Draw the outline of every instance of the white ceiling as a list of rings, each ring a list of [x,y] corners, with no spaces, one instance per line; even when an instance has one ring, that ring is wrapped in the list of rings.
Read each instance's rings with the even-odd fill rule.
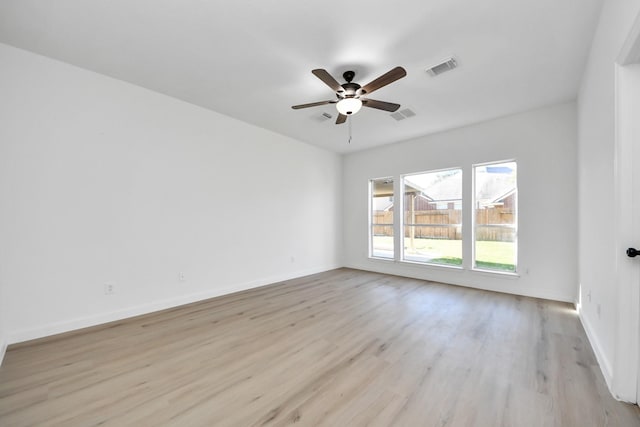
[[[337,152],[349,152],[419,136],[575,98],[601,6],[601,0],[398,0],[394,1],[362,0],[309,2],[298,0],[237,0],[233,1],[173,0],[0,0],[0,41],[135,84]],[[406,68],[408,76],[376,92],[371,98],[402,104],[402,108],[410,108],[418,115],[398,122],[387,112],[366,108],[351,118],[353,141],[348,144],[348,124],[334,125],[336,114],[334,105],[292,111],[290,105],[333,99],[335,94],[310,72],[315,68],[325,68],[341,83],[344,70],[356,70],[355,81],[363,85],[398,65]],[[456,57],[461,67],[433,79],[424,70],[452,55]],[[323,111],[332,114],[333,120],[321,120]]]

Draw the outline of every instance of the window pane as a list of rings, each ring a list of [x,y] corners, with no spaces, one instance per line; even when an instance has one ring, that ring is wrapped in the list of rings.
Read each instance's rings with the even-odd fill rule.
[[[390,178],[384,178],[370,181],[371,201],[371,212],[370,231],[371,251],[370,255],[374,257],[394,258],[393,226],[393,180]]]
[[[410,261],[441,264],[461,266],[462,262],[462,253],[461,226],[447,227],[413,226],[413,243],[411,240],[411,230],[408,230],[410,236],[405,238],[404,247],[405,245],[404,259]],[[457,235],[457,239],[445,237],[449,235]]]
[[[515,162],[502,163],[478,166],[474,168],[475,197],[474,201],[475,209],[475,268],[515,272],[517,256],[517,167]]]
[[[462,169],[453,169],[444,171],[430,172],[406,176],[403,178],[404,204],[403,222],[404,244],[403,259],[409,261],[460,266],[462,262]]]

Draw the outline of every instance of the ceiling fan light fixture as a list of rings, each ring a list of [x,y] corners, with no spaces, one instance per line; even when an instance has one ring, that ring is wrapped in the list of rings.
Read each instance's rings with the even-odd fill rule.
[[[362,101],[357,98],[345,98],[337,102],[336,107],[339,113],[345,115],[352,115],[356,113],[361,109],[362,105]]]
[[[398,66],[363,86],[352,81],[356,73],[352,71],[347,71],[342,74],[347,83],[341,84],[324,69],[317,69],[311,70],[313,74],[335,92],[336,97],[332,100],[320,101],[297,105],[290,107],[295,110],[332,104],[336,104],[337,111],[340,113],[334,124],[339,125],[345,123],[349,115],[355,114],[360,110],[362,106],[369,108],[391,112],[395,112],[402,106],[398,104],[366,98],[362,100],[359,96],[368,96],[373,92],[394,82],[407,75],[405,68]]]

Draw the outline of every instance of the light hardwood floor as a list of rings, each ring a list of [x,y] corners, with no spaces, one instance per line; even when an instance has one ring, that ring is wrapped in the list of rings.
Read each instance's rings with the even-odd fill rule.
[[[46,425],[225,426],[300,425],[355,426],[640,426],[640,412],[636,406],[619,403],[610,396],[575,311],[567,304],[488,292],[344,268],[85,330],[11,346],[0,370],[0,426]]]

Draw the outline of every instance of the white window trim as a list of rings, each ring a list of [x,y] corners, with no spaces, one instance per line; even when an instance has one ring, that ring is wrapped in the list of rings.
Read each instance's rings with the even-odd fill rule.
[[[516,214],[514,227],[515,231],[515,237],[514,244],[515,248],[514,261],[514,271],[504,271],[479,267],[476,266],[476,211],[476,167],[486,166],[507,163],[516,163],[518,171],[520,168],[516,158],[503,160],[471,164],[471,170],[472,188],[470,208],[470,216],[472,223],[471,232],[471,263],[470,270],[477,272],[519,277],[519,264],[518,259],[519,237],[518,229],[519,219],[519,179],[517,175],[516,179],[515,194],[515,208]]]
[[[397,253],[396,259],[403,263],[415,265],[419,265],[433,267],[442,267],[448,269],[459,270],[463,270],[465,261],[464,254],[465,239],[464,238],[464,222],[465,218],[464,211],[464,186],[465,178],[464,168],[460,166],[454,166],[445,168],[401,174],[398,181],[399,187],[397,191],[394,184],[394,195],[400,195],[400,197],[394,197],[400,201],[397,205],[401,208],[393,214],[401,221],[395,221],[398,225],[398,234],[399,238],[395,240],[396,248],[399,247],[400,249]],[[459,266],[440,263],[436,263],[406,259],[405,255],[404,240],[404,229],[405,225],[404,210],[404,196],[405,178],[417,175],[432,173],[436,173],[455,170],[459,170],[462,175],[462,197],[461,202],[462,206],[461,221],[460,225],[462,236],[461,246],[462,244],[461,263]]]
[[[395,261],[398,255],[396,248],[396,224],[397,224],[395,211],[396,207],[395,199],[396,189],[396,181],[394,176],[384,176],[382,177],[369,179],[368,184],[368,222],[367,220],[368,228],[368,258],[371,259],[387,261]],[[374,248],[373,247],[373,224],[372,220],[373,212],[373,185],[374,181],[384,180],[382,179],[391,179],[394,183],[394,190],[393,194],[394,202],[394,222],[393,220],[394,240],[393,257],[376,256],[373,252]]]

